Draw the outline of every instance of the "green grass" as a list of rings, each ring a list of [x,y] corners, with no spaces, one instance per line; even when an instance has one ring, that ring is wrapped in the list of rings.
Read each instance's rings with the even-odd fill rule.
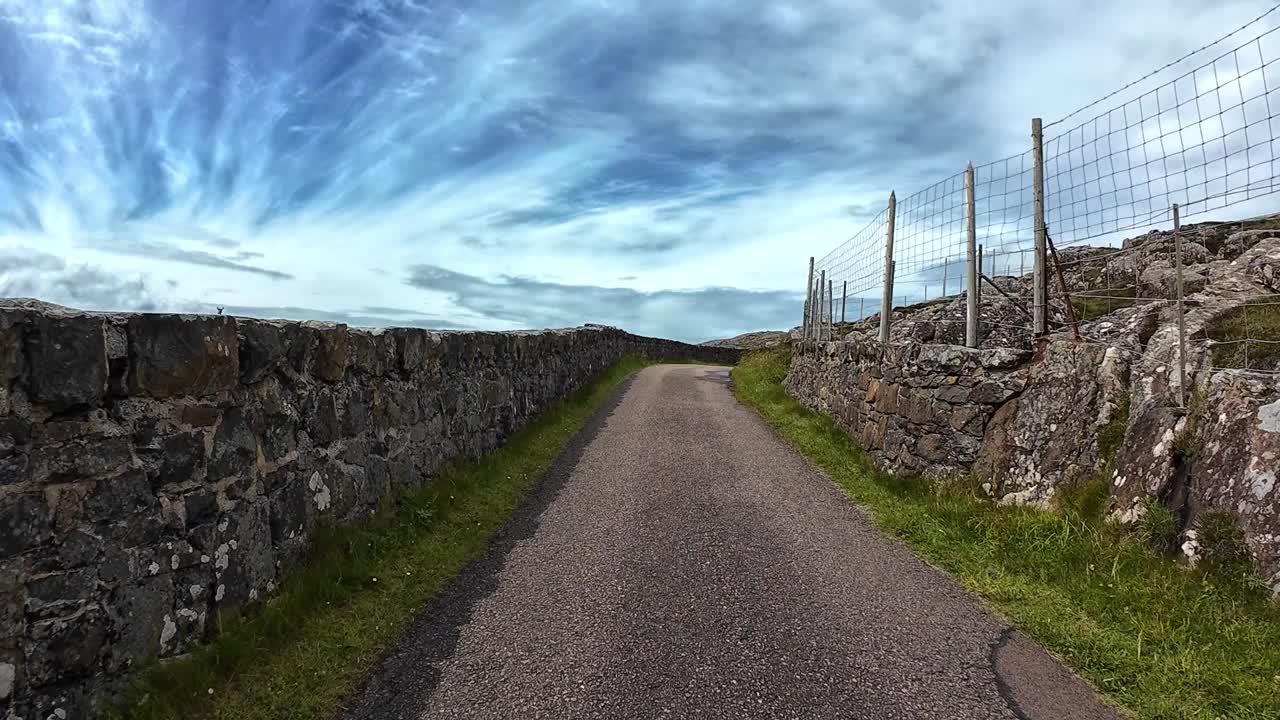
[[[284,582],[277,593],[242,619],[224,621],[217,638],[185,659],[154,665],[138,677],[117,717],[133,720],[174,720],[178,718],[216,718],[222,720],[330,719],[367,670],[428,600],[468,562],[482,556],[489,542],[593,412],[628,374],[654,362],[632,356],[602,372],[593,382],[514,435],[500,450],[477,462],[452,466],[425,488],[405,497],[365,525],[319,530],[307,561]]]
[[[1072,304],[1075,311],[1077,320],[1081,322],[1089,321],[1108,314],[1118,309],[1134,305],[1135,289],[1131,287],[1087,291],[1083,291],[1072,295]],[[1097,297],[1093,295],[1102,295],[1111,297]]]
[[[733,371],[734,392],[859,503],[870,510],[883,530],[902,539],[928,561],[952,575],[1065,661],[1109,698],[1143,718],[1154,720],[1204,719],[1274,720],[1280,716],[1280,609],[1271,603],[1229,550],[1218,553],[1227,560],[1189,571],[1143,543],[1134,533],[1105,523],[1101,518],[1105,484],[1097,480],[1063,496],[1060,513],[996,507],[965,484],[934,486],[917,479],[897,479],[875,472],[852,440],[829,419],[809,411],[787,396],[781,385],[790,360],[786,349],[750,354]],[[1216,525],[1210,533],[1227,532]]]
[[[1280,297],[1268,297],[1267,301],[1278,303],[1274,305],[1244,306],[1229,311],[1218,318],[1207,328],[1207,334],[1213,341],[1234,343],[1227,345],[1218,345],[1213,348],[1213,362],[1215,367],[1272,370],[1280,368],[1280,340]],[[1271,341],[1266,343],[1254,342],[1250,343],[1238,342],[1249,339]]]

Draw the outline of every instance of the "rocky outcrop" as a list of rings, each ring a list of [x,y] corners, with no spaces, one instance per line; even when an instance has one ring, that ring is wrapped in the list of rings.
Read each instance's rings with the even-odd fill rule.
[[[1280,382],[1261,379],[1254,374],[1237,371],[1219,371],[1210,376],[1203,391],[1205,395],[1188,422],[1194,435],[1186,461],[1187,527],[1193,527],[1196,516],[1210,510],[1226,512],[1235,517],[1249,550],[1269,586],[1280,587],[1280,490],[1277,486],[1277,476],[1280,472]]]
[[[1059,487],[1091,478],[1103,461],[1099,437],[1104,429],[1122,415],[1127,404],[1129,359],[1118,348],[1078,343],[1067,339],[1048,342],[1039,361],[1028,366],[1025,389],[1020,396],[1001,407],[989,425],[975,469],[989,483],[990,491],[1002,503],[1047,507]]]
[[[786,331],[760,331],[745,333],[731,338],[708,341],[700,344],[705,347],[720,347],[744,350],[760,350],[775,347],[789,342],[790,334]]]
[[[0,716],[16,718],[79,718],[122,686],[138,663],[188,652],[210,635],[214,613],[242,607],[268,595],[306,551],[309,534],[319,523],[346,523],[365,518],[397,493],[427,484],[444,464],[493,450],[511,433],[625,354],[734,363],[738,351],[639,337],[606,327],[522,333],[436,332],[415,329],[355,330],[342,325],[254,320],[220,316],[90,314],[32,302],[0,301]]]
[[[1155,231],[1126,240],[1123,248],[1065,248],[1059,253],[1072,294],[1124,286],[1137,288],[1138,302],[1109,312],[1080,324],[1080,340],[1065,326],[1065,303],[1053,299],[1049,318],[1058,331],[1035,342],[1018,326],[1020,310],[1005,298],[983,291],[982,351],[960,349],[965,303],[963,295],[894,311],[890,346],[880,351],[876,318],[835,329],[842,342],[801,343],[794,354],[786,388],[800,403],[833,416],[881,467],[896,472],[949,472],[973,470],[998,502],[1046,507],[1064,485],[1093,479],[1110,482],[1109,518],[1124,523],[1136,522],[1153,502],[1166,506],[1178,521],[1185,547],[1196,548],[1196,521],[1208,512],[1233,516],[1260,574],[1280,594],[1280,498],[1275,477],[1280,460],[1280,355],[1253,356],[1249,371],[1216,369],[1214,333],[1248,302],[1264,314],[1280,289],[1280,230],[1265,222],[1196,225],[1183,227],[1186,351],[1184,384],[1176,307],[1177,279],[1172,232]],[[994,380],[1011,391],[992,404],[945,389],[943,382],[965,389]],[[993,374],[977,354],[1000,348],[1030,349]],[[1030,277],[995,279],[1012,296],[1029,294]],[[959,364],[919,362],[917,358],[966,357]],[[942,402],[951,391],[960,402]]]

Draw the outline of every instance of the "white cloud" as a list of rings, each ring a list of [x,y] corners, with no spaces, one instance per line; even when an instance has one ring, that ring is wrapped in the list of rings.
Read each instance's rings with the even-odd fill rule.
[[[6,289],[167,306],[201,303],[356,314],[355,307],[401,307],[475,326],[511,327],[514,320],[402,282],[415,266],[430,265],[477,278],[521,277],[575,287],[620,286],[643,295],[724,287],[794,294],[803,286],[805,265],[860,229],[896,188],[900,198],[976,162],[1027,149],[1030,117],[1053,119],[1258,14],[1262,2],[1005,3],[841,2],[834,0],[748,4],[702,0],[548,0],[485,10],[411,0],[367,0],[356,6],[318,0],[234,18],[210,3],[182,22],[142,2],[0,1],[0,41],[11,40],[12,80],[0,87],[0,197],[0,251],[33,248],[66,264],[125,279],[121,293],[73,296],[65,284],[9,271]],[[671,328],[708,321],[655,294],[646,312],[688,316],[672,321],[617,315],[641,326]],[[550,294],[565,322],[596,321],[608,314],[570,294]],[[745,314],[724,332],[758,329]],[[178,282],[171,295],[131,289],[166,286]]]

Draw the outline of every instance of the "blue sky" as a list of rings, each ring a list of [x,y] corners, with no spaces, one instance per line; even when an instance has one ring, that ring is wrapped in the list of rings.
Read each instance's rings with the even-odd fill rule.
[[[83,308],[203,311],[379,324],[502,329],[605,323],[646,334],[698,340],[797,324],[807,257],[823,255],[881,210],[890,188],[905,194],[976,162],[1025,150],[1030,116],[1052,119],[1245,22],[1269,2],[894,2],[650,0],[545,0],[465,3],[416,0],[80,0],[0,0],[0,296],[30,296]]]

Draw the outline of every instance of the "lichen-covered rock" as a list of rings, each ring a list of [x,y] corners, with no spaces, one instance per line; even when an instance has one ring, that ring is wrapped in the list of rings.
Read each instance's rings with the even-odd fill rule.
[[[1119,408],[1127,402],[1127,361],[1119,350],[1062,339],[1048,342],[1039,361],[1031,365],[1020,399],[992,418],[975,468],[992,486],[992,493],[1003,503],[1046,507],[1061,485],[1087,479],[1102,466],[1097,435],[1110,422]]]
[[[1218,510],[1230,513],[1244,532],[1245,541],[1258,566],[1265,569],[1267,581],[1274,591],[1280,592],[1280,491],[1277,480],[1280,470],[1280,381],[1245,372],[1225,371],[1211,374],[1198,412],[1190,418],[1195,444],[1186,482],[1191,495],[1191,519],[1200,512]]]

